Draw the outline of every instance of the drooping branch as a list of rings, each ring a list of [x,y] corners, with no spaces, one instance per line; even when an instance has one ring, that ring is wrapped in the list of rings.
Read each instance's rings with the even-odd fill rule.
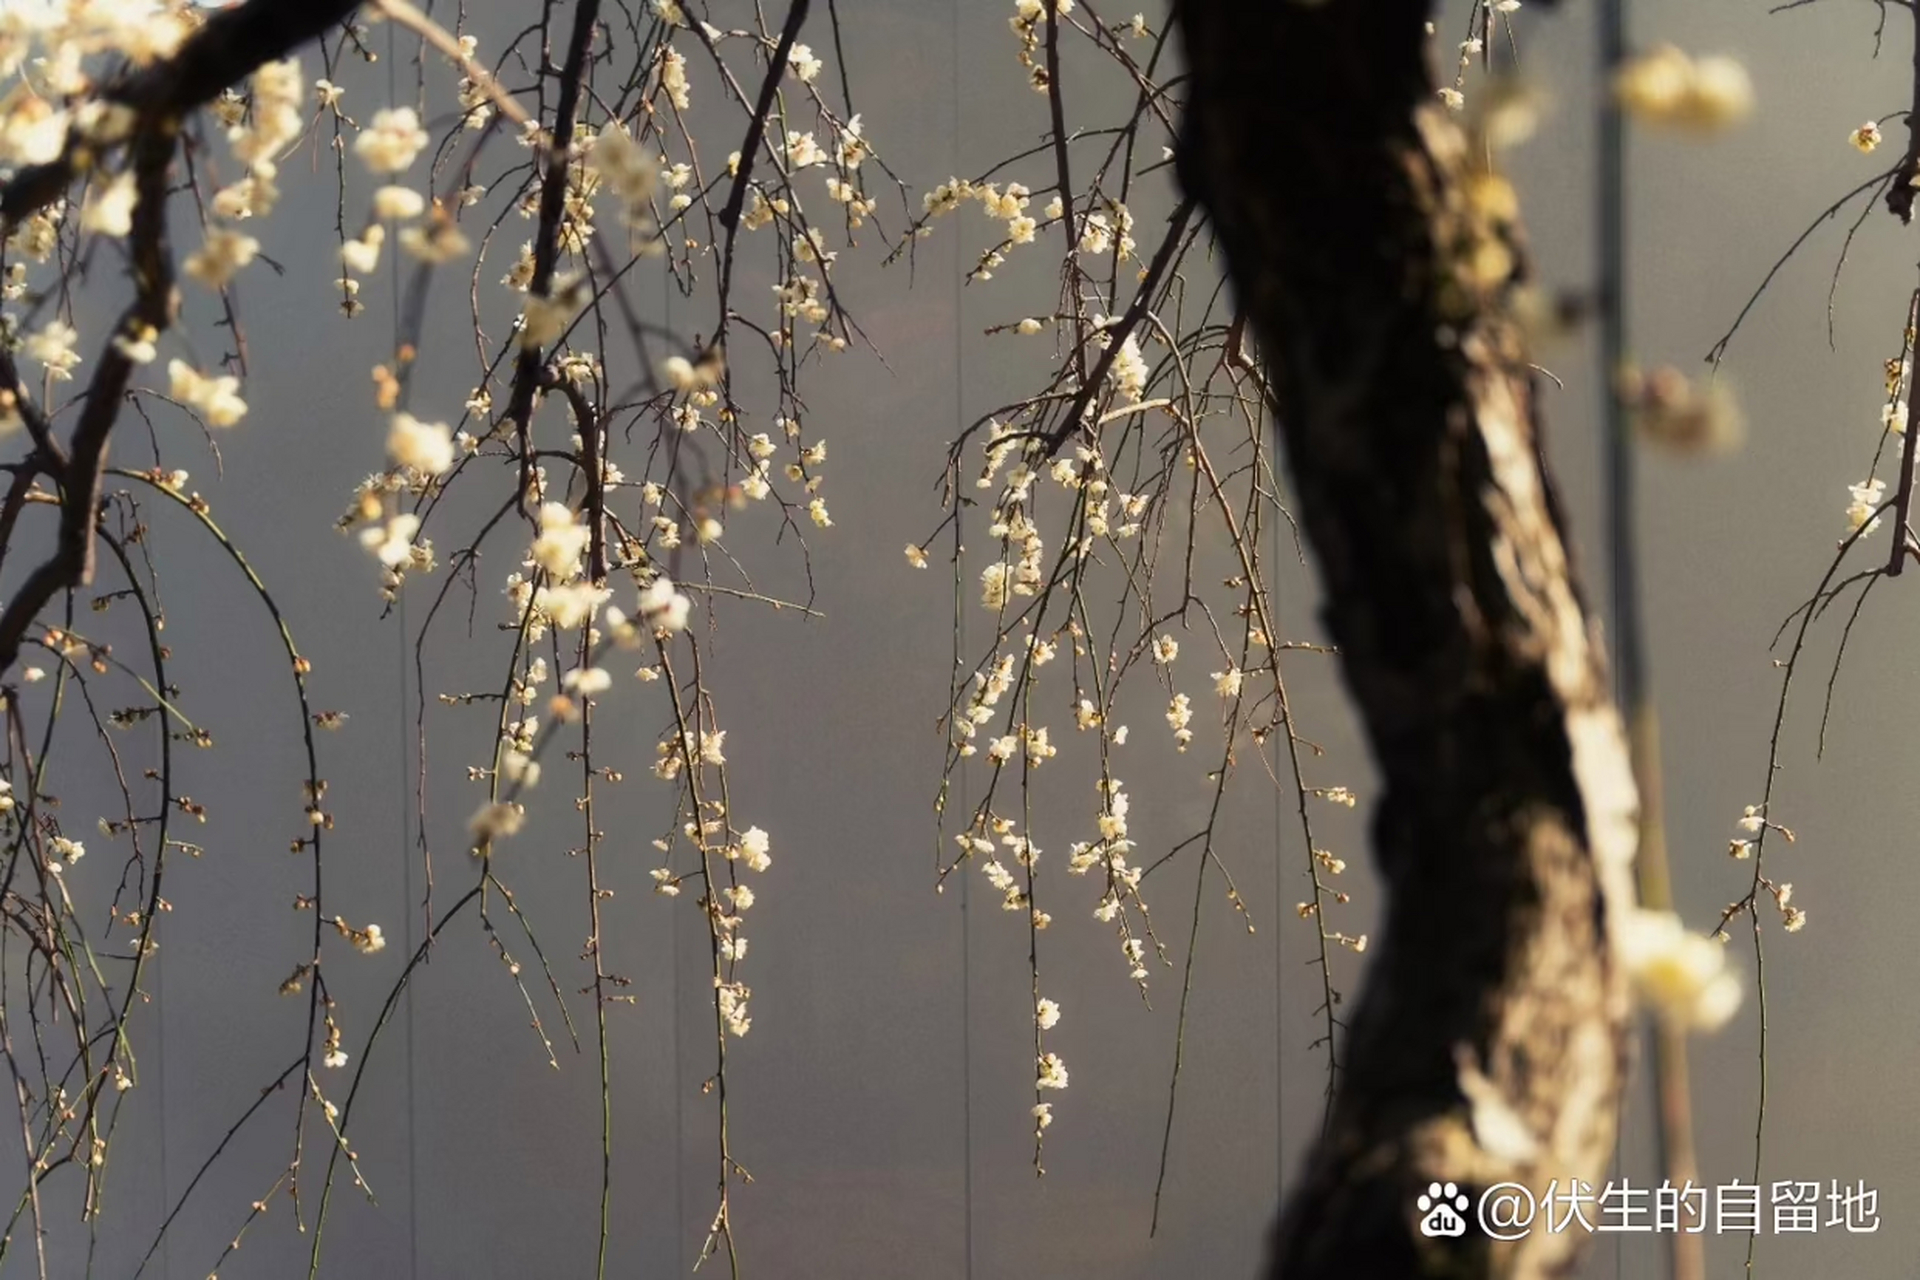
[[[1916,9],[1912,63],[1913,107],[1906,114],[1908,145],[1885,196],[1887,207],[1904,225],[1911,223],[1916,192],[1916,181],[1920,181],[1920,9]]]
[[[567,182],[579,104],[598,12],[598,0],[578,0],[563,68],[549,152],[540,190],[537,228],[534,239],[534,266],[529,288],[529,299],[546,299],[550,294],[559,254],[560,233],[565,214]],[[520,457],[519,500],[524,507],[532,485],[533,469],[530,426],[542,357],[540,345],[523,337],[509,397],[507,420],[513,424]]]
[[[40,611],[61,591],[92,580],[95,528],[111,431],[117,420],[135,363],[124,341],[168,329],[177,307],[172,256],[165,227],[169,169],[183,118],[265,63],[280,58],[347,18],[358,8],[357,0],[251,0],[209,18],[170,57],[133,72],[102,90],[101,99],[131,108],[135,123],[126,143],[138,198],[129,238],[135,294],[116,327],[116,338],[104,346],[69,446],[63,451],[42,414],[26,402],[10,360],[0,372],[35,440],[37,465],[62,483],[62,514],[55,551],[31,573],[0,616],[0,674],[16,662],[22,640]],[[94,141],[72,133],[59,159],[23,169],[0,188],[0,224],[8,228],[59,198],[93,160]]]
[[[1245,0],[1185,0],[1178,8],[1193,74],[1180,158],[1181,178],[1215,224],[1237,294],[1268,365],[1300,514],[1323,577],[1325,618],[1383,778],[1372,842],[1390,898],[1383,941],[1351,1025],[1344,1092],[1276,1231],[1274,1273],[1288,1278],[1569,1275],[1577,1259],[1574,1236],[1537,1231],[1512,1244],[1421,1235],[1415,1198],[1437,1180],[1469,1193],[1509,1180],[1543,1191],[1549,1178],[1601,1180],[1611,1151],[1627,1046],[1628,1000],[1609,929],[1631,907],[1636,798],[1621,725],[1607,695],[1604,661],[1570,569],[1556,498],[1542,461],[1534,380],[1510,305],[1527,269],[1510,187],[1486,169],[1433,96],[1421,0],[1279,4]]]
[[[36,446],[36,465],[57,478],[64,473],[67,460],[65,451],[53,434],[45,413],[35,404],[25,386],[11,352],[0,350],[0,393],[12,398],[5,403],[18,415]]]
[[[209,102],[267,62],[279,59],[353,15],[360,0],[248,0],[213,15],[169,57],[131,74],[102,92],[103,99],[131,108],[138,118],[179,117]],[[57,160],[24,168],[0,189],[0,221],[10,226],[56,200],[81,171],[82,141],[75,135]]]
[[[720,259],[718,296],[719,308],[713,345],[723,351],[731,314],[731,290],[738,231],[757,156],[765,140],[765,130],[776,104],[779,86],[788,72],[790,53],[809,15],[810,0],[793,0],[763,79],[740,152],[728,198],[717,218],[725,233]]]
[[[0,674],[12,667],[28,627],[59,591],[92,581],[94,563],[94,528],[98,515],[110,433],[120,411],[135,362],[123,337],[160,333],[170,326],[177,304],[166,217],[168,173],[177,139],[177,117],[164,116],[146,120],[134,136],[131,159],[138,197],[129,237],[136,294],[116,326],[116,339],[104,345],[59,476],[62,486],[62,510],[55,551],[35,568],[0,615]]]
[[[727,200],[717,218],[722,227],[731,232],[736,228],[742,211],[754,164],[780,83],[788,71],[789,56],[809,13],[810,0],[793,0],[759,92]]]

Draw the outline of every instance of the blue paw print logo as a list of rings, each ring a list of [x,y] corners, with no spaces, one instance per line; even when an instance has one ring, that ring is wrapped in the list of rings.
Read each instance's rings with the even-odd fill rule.
[[[1419,1230],[1425,1237],[1463,1237],[1467,1229],[1466,1212],[1469,1206],[1469,1198],[1452,1182],[1444,1183],[1435,1182],[1429,1184],[1427,1191],[1416,1198],[1416,1208],[1420,1213]]]

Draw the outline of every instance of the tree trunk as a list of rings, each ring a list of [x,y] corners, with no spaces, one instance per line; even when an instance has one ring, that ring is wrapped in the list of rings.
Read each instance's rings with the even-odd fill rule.
[[[1600,642],[1572,577],[1555,495],[1539,450],[1540,404],[1512,303],[1527,274],[1514,200],[1434,96],[1422,0],[1178,0],[1190,69],[1180,175],[1214,222],[1238,301],[1265,359],[1301,519],[1324,581],[1325,619],[1383,779],[1371,837],[1389,900],[1375,961],[1351,1019],[1334,1113],[1274,1231],[1273,1275],[1297,1280],[1455,1276],[1547,1277],[1571,1274],[1587,1232],[1533,1230],[1516,1243],[1490,1243],[1468,1208],[1465,1236],[1427,1238],[1415,1200],[1433,1182],[1455,1182],[1469,1198],[1495,1183],[1601,1182],[1611,1153],[1628,1052],[1629,997],[1610,943],[1613,922],[1631,908],[1636,799],[1620,722],[1609,699]]]

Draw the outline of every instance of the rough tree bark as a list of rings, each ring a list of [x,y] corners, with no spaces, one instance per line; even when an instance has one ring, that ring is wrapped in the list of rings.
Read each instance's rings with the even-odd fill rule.
[[[1180,174],[1215,224],[1238,300],[1266,359],[1299,513],[1324,580],[1325,618],[1383,778],[1372,843],[1389,899],[1373,970],[1353,1012],[1335,1110],[1275,1228],[1272,1274],[1295,1280],[1445,1276],[1547,1277],[1570,1274],[1585,1233],[1533,1231],[1518,1242],[1493,1244],[1473,1226],[1459,1239],[1423,1237],[1414,1200],[1433,1181],[1458,1183],[1470,1196],[1497,1182],[1603,1181],[1628,1053],[1629,1000],[1609,936],[1631,904],[1636,800],[1621,725],[1609,700],[1601,646],[1573,579],[1554,490],[1541,458],[1539,401],[1512,304],[1527,270],[1513,196],[1438,103],[1429,67],[1426,0],[1178,0],[1191,73]]]

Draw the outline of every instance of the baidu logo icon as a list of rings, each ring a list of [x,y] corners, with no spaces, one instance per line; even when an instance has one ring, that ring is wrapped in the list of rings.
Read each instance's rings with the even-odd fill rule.
[[[1476,1219],[1479,1233],[1494,1242],[1511,1243],[1527,1236],[1537,1227],[1550,1234],[1572,1233],[1576,1228],[1589,1234],[1623,1233],[1810,1234],[1821,1231],[1871,1234],[1879,1231],[1878,1192],[1861,1180],[1830,1180],[1824,1190],[1818,1181],[1774,1181],[1770,1188],[1737,1179],[1715,1187],[1687,1181],[1678,1189],[1665,1179],[1656,1187],[1621,1178],[1596,1186],[1582,1179],[1555,1179],[1539,1193],[1519,1182],[1500,1182],[1478,1191]],[[1419,1233],[1426,1238],[1457,1239],[1468,1235],[1467,1211],[1473,1198],[1457,1183],[1433,1181],[1414,1199]]]
[[[1465,1213],[1469,1205],[1469,1198],[1453,1182],[1441,1183],[1435,1182],[1430,1184],[1426,1192],[1416,1197],[1416,1208],[1422,1215],[1419,1220],[1419,1229],[1426,1237],[1462,1237],[1467,1231]]]

